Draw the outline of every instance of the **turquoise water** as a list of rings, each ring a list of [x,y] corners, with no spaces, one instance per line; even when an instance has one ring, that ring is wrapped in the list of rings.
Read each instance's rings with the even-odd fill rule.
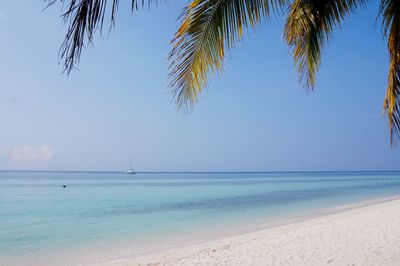
[[[226,228],[234,230],[245,224],[267,223],[283,217],[294,216],[318,210],[331,208],[363,201],[400,195],[400,172],[320,172],[298,173],[140,173],[133,175],[118,173],[74,172],[0,172],[0,262],[13,257],[34,256],[78,248],[128,242],[157,245],[160,240],[176,239],[187,240],[197,232],[216,232]]]

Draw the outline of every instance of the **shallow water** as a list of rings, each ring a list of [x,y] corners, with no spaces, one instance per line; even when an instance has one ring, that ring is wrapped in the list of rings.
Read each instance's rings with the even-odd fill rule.
[[[266,223],[284,218],[369,200],[400,195],[400,172],[314,172],[292,173],[139,173],[135,175],[128,175],[120,173],[88,172],[0,172],[0,260],[17,264],[17,259],[25,257],[38,257],[67,250],[80,250],[96,246],[108,246],[112,243],[139,243],[137,250],[147,245],[161,246],[162,240],[175,239],[175,243],[186,241],[198,236],[198,232],[209,232],[209,237],[223,230],[234,230],[245,224]]]

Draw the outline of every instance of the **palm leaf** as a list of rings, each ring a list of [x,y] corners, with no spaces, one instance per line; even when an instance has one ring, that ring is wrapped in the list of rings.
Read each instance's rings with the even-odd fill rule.
[[[63,10],[62,19],[68,23],[68,28],[63,42],[60,48],[59,54],[60,60],[64,60],[64,71],[70,73],[79,63],[82,50],[86,43],[93,44],[93,39],[95,34],[98,30],[102,31],[106,14],[110,13],[110,28],[115,25],[115,19],[119,4],[119,0],[44,0],[48,3],[47,6],[50,6],[60,1],[63,6]],[[157,3],[157,0],[131,0],[131,6],[132,10],[138,9],[139,5],[145,5],[146,1],[148,4]]]
[[[169,55],[170,65],[170,86],[176,99],[178,108],[184,107],[190,107],[197,101],[198,95],[207,84],[209,74],[220,73],[225,54],[225,50],[233,47],[236,41],[242,38],[243,28],[253,27],[258,23],[262,17],[268,18],[271,10],[276,10],[284,6],[288,0],[193,0],[184,10],[181,16],[182,22],[172,42],[173,47]]]
[[[384,34],[388,40],[388,47],[390,59],[388,81],[387,89],[384,104],[384,109],[388,115],[389,122],[390,138],[391,144],[395,145],[400,136],[400,6],[397,0],[381,0],[380,13],[383,18],[382,23]]]
[[[305,87],[314,89],[316,78],[316,74],[319,68],[321,60],[321,50],[325,43],[331,36],[332,32],[336,27],[340,26],[343,20],[356,8],[365,4],[366,0],[294,0],[290,7],[288,16],[284,31],[284,35],[287,42],[293,49],[294,60],[298,67],[299,77],[301,82],[305,82]]]

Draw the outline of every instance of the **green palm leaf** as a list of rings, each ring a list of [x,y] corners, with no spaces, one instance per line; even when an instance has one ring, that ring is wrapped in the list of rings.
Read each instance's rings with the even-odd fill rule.
[[[293,48],[294,60],[298,67],[300,81],[305,82],[306,87],[313,89],[315,85],[316,78],[316,74],[320,65],[321,59],[321,50],[326,41],[329,39],[334,29],[339,26],[346,17],[356,8],[364,4],[367,0],[294,0],[290,7],[288,16],[284,31],[284,35],[287,42]]]
[[[106,14],[110,13],[110,28],[115,25],[115,19],[119,4],[119,0],[44,0],[49,4],[46,6],[50,6],[60,1],[63,6],[64,11],[62,15],[64,21],[68,22],[68,27],[66,35],[59,52],[60,60],[64,60],[64,71],[70,73],[79,62],[82,50],[86,42],[87,43],[92,44],[95,33],[99,30],[102,31]],[[138,5],[145,5],[146,1],[148,4],[157,3],[157,0],[131,0],[131,6],[132,10],[138,9]]]
[[[225,50],[232,48],[237,40],[241,39],[244,28],[253,27],[259,22],[262,17],[267,18],[271,9],[275,10],[284,6],[288,0],[193,0],[184,10],[182,14],[182,23],[175,36],[172,42],[173,48],[169,55],[170,65],[170,85],[177,102],[178,108],[185,106],[190,107],[197,101],[198,95],[207,84],[209,73],[214,74],[220,72],[225,54]]]
[[[384,105],[384,110],[387,112],[389,121],[390,139],[393,146],[400,137],[400,5],[398,1],[392,0],[381,0],[380,13],[383,17],[382,24],[384,33],[388,40],[388,46],[390,58],[388,81],[387,90]]]

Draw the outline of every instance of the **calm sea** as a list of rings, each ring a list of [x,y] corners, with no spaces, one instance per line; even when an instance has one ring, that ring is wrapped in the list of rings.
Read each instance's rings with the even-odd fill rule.
[[[159,248],[177,246],[183,243],[194,243],[240,231],[306,215],[336,210],[342,206],[400,195],[400,172],[310,172],[288,173],[139,173],[135,175],[128,175],[120,173],[86,172],[0,172],[0,265],[26,264],[27,258],[34,264],[46,263],[60,265],[60,261],[78,262],[78,257],[89,260],[89,254],[99,260],[139,254]]]

